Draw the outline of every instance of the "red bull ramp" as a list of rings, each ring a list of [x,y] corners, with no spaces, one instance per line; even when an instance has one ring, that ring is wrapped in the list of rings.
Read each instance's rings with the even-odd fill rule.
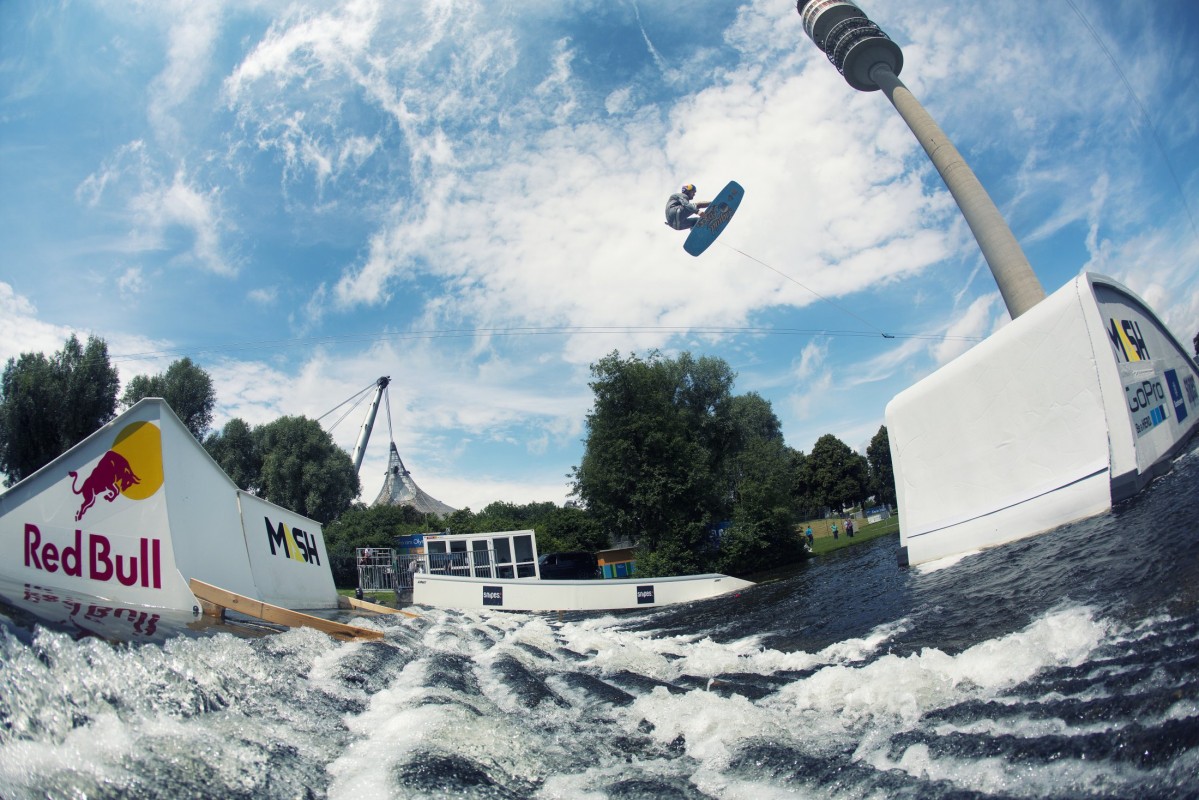
[[[293,610],[338,608],[338,599],[319,523],[239,490],[161,399],[146,398],[0,497],[0,578],[12,583],[77,592],[118,604],[199,613],[202,605],[189,584],[196,580],[258,602]]]

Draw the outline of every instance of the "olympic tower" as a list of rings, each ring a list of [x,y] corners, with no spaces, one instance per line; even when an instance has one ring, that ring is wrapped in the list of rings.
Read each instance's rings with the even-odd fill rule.
[[[854,89],[861,91],[882,90],[908,125],[934,164],[961,210],[978,243],[1013,319],[1024,313],[1045,297],[1045,292],[1006,222],[973,172],[945,134],[897,76],[903,67],[902,50],[853,3],[846,0],[798,0],[797,7],[807,33]]]

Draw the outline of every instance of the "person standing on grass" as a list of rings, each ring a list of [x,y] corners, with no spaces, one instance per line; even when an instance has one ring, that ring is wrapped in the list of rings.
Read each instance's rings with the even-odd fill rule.
[[[814,545],[814,537],[812,529],[809,523],[806,529],[805,534],[807,540],[810,547]]]
[[[831,533],[835,541],[839,538],[838,531],[838,527],[835,521],[831,523]]]
[[[846,518],[844,522],[845,528],[846,533],[849,538],[853,538],[854,532],[854,528],[853,523],[851,518]]]

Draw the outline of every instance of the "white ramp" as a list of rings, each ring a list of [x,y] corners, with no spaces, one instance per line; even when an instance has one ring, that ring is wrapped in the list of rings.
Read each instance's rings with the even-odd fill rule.
[[[1199,424],[1199,367],[1145,304],[1128,289],[1101,275],[1084,274],[954,361],[894,398],[885,410],[895,475],[903,551],[913,564],[1005,543],[1103,512],[1163,472]]]
[[[320,524],[238,490],[162,399],[147,397],[82,442],[0,496],[0,577],[14,582],[70,590],[120,603],[192,611],[198,604],[187,583],[193,578],[267,603],[297,609],[335,608],[337,600]]]

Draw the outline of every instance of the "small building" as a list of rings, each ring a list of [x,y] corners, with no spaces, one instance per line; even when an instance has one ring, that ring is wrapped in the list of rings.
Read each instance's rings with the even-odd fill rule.
[[[635,577],[635,548],[632,544],[624,546],[600,551],[596,553],[598,563],[604,579],[623,578]]]

